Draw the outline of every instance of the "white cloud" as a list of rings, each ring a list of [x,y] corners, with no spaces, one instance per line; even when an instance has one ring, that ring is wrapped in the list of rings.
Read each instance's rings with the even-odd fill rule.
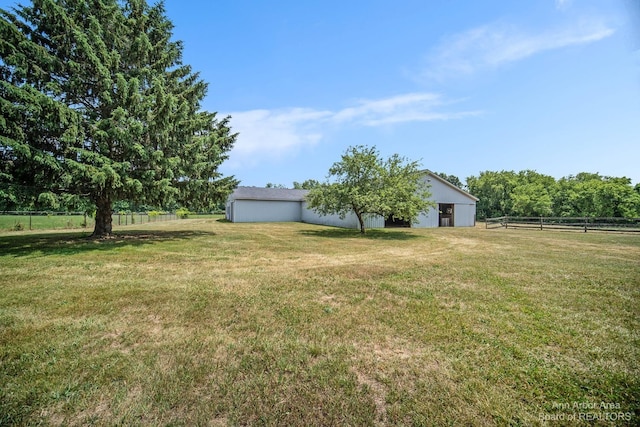
[[[231,154],[230,161],[231,166],[246,166],[256,164],[265,158],[278,158],[285,154],[296,150],[301,147],[312,145],[318,142],[322,136],[318,128],[315,124],[326,119],[332,113],[308,109],[295,108],[284,110],[254,110],[231,113],[231,124],[233,132],[240,132]]]
[[[571,6],[572,0],[555,0],[555,3],[556,9],[563,10],[568,8]]]
[[[611,36],[615,30],[599,22],[581,22],[570,27],[536,33],[526,33],[512,26],[494,24],[478,27],[449,37],[441,44],[433,50],[427,61],[427,67],[423,77],[440,80],[450,76],[470,74],[482,69],[495,68],[508,63],[515,62],[545,51],[594,42]]]
[[[382,124],[391,122],[412,121],[425,121],[417,119],[418,113],[424,113],[429,111],[435,106],[440,104],[440,95],[429,93],[410,93],[379,100],[363,100],[359,101],[357,106],[346,108],[336,113],[332,118],[335,122],[347,122],[351,121],[369,126],[375,126]],[[401,117],[406,118],[401,121]],[[393,118],[390,122],[389,118]]]
[[[435,111],[455,102],[443,100],[442,96],[434,93],[410,93],[379,100],[366,100],[360,101],[358,106],[346,108],[336,113],[332,118],[335,122],[351,121],[358,124],[368,126],[378,126],[409,122],[420,122],[455,119],[466,116],[479,114],[479,112],[459,112]]]
[[[445,101],[440,95],[431,93],[409,93],[392,97],[374,100],[360,100],[355,105],[336,111],[317,110],[306,108],[296,108],[273,110],[264,109],[230,113],[232,130],[240,134],[230,155],[229,166],[236,167],[254,165],[266,159],[275,160],[295,153],[302,148],[312,146],[322,139],[329,129],[338,130],[342,126],[364,126],[371,127],[392,125],[401,123],[456,119],[481,113],[476,111],[448,111],[446,107],[458,101]]]

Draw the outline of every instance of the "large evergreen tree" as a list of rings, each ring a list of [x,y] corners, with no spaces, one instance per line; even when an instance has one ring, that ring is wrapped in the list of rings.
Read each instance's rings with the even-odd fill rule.
[[[0,10],[0,156],[3,162],[0,172],[0,196],[32,192],[32,196],[67,194],[79,195],[94,203],[96,210],[95,236],[111,235],[111,214],[113,201],[124,199],[155,205],[179,203],[193,210],[212,207],[238,183],[231,177],[222,177],[217,168],[227,158],[236,136],[231,133],[228,118],[217,120],[215,113],[199,111],[208,87],[189,66],[182,64],[182,43],[171,39],[173,26],[166,16],[163,4],[149,6],[145,0],[34,0],[31,6],[20,6],[11,12]]]

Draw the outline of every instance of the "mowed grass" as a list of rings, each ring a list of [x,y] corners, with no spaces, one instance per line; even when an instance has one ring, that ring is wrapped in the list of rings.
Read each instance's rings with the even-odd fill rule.
[[[44,230],[84,228],[88,230],[92,230],[95,224],[94,218],[90,216],[78,215],[60,215],[56,214],[50,215],[43,214],[35,215],[19,215],[0,215],[0,233],[8,231]]]
[[[94,217],[90,215],[55,213],[50,214],[40,213],[35,213],[31,215],[27,214],[4,214],[0,215],[0,233],[11,231],[37,231],[61,229],[77,229],[81,228],[85,231],[92,231],[95,225],[95,221]],[[176,219],[176,215],[173,213],[162,214],[155,216],[144,213],[112,214],[112,220],[114,227],[119,227],[129,225],[142,224],[150,222],[156,222]],[[211,217],[213,215],[197,215],[191,214],[190,217],[199,218]]]
[[[627,414],[616,423],[639,424],[640,407],[640,235],[465,228],[371,230],[365,237],[354,231],[297,223],[271,224],[233,224],[213,219],[196,219],[130,226],[119,230],[115,239],[95,241],[73,232],[0,234],[0,424],[5,425],[437,425],[539,425],[550,419],[578,419],[572,425],[610,424],[611,413]]]

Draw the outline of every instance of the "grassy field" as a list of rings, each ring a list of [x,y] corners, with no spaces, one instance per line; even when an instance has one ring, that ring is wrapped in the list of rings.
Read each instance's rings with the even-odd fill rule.
[[[95,220],[93,216],[89,215],[85,216],[81,214],[45,213],[39,213],[31,215],[27,214],[14,214],[10,215],[4,214],[0,215],[0,232],[13,231],[51,230],[60,229],[77,229],[81,228],[87,230],[92,231],[95,225]],[[149,222],[156,222],[176,219],[176,215],[171,213],[165,214],[151,215],[145,212],[141,213],[112,214],[112,222],[115,227],[142,224]],[[191,215],[191,217],[198,218],[212,217],[209,215]]]
[[[632,235],[469,228],[374,230],[362,237],[355,231],[296,223],[274,224],[232,224],[213,219],[194,219],[122,227],[114,239],[96,241],[82,237],[89,232],[0,233],[0,425],[307,425],[563,425],[575,418],[571,425],[640,424],[640,236]]]
[[[85,228],[92,230],[94,226],[94,217],[77,214],[71,215],[46,214],[28,215],[30,214],[16,215],[0,215],[0,232],[11,231],[36,230],[66,229]]]

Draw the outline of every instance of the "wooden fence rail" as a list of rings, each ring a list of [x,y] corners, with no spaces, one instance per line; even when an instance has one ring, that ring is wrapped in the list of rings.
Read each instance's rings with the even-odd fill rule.
[[[577,230],[585,232],[590,231],[640,232],[640,218],[602,217],[604,218],[588,217],[525,217],[504,216],[493,218],[486,218],[485,223],[487,229],[494,228],[529,228],[543,230],[547,229],[554,230]]]

